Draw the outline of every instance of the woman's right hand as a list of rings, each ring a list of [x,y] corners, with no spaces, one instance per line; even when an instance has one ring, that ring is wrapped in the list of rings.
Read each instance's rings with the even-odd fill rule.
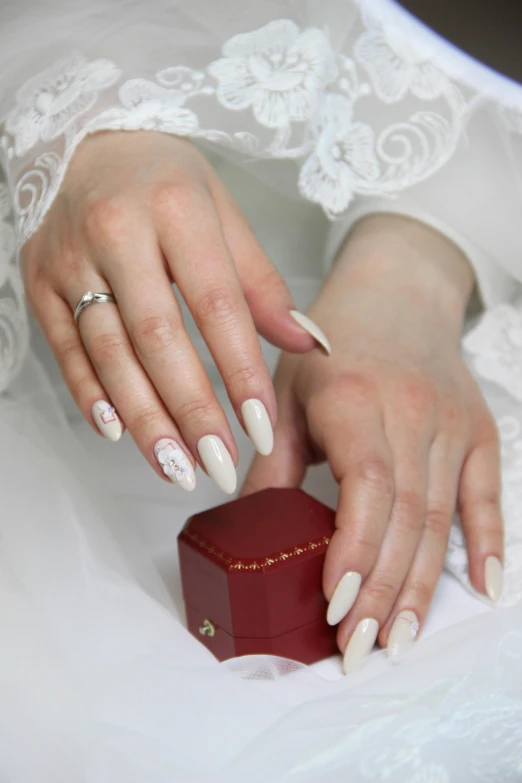
[[[260,453],[271,452],[277,405],[270,376],[263,359],[256,331],[285,351],[306,352],[315,345],[312,336],[292,318],[293,304],[286,286],[257,241],[235,202],[203,156],[188,141],[157,132],[113,132],[94,135],[83,141],[73,159],[59,193],[43,223],[23,248],[23,266],[28,300],[55,355],[71,393],[86,419],[112,440],[119,440],[124,424],[155,471],[188,490],[194,489],[197,459],[225,493],[235,491],[238,452],[229,424],[201,361],[183,325],[181,312],[171,285],[175,281],[201,332],[222,376],[235,411]],[[73,313],[80,298],[88,291],[114,294],[117,305],[89,306],[75,324]]]

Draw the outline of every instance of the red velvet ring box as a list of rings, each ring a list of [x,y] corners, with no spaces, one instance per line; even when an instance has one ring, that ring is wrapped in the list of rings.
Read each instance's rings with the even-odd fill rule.
[[[189,631],[205,645],[220,660],[251,654],[273,654],[309,664],[337,653],[336,630],[326,623],[327,603],[322,592],[322,572],[326,548],[334,530],[334,512],[299,489],[268,489],[198,514],[189,519],[178,537],[178,543],[183,593]]]

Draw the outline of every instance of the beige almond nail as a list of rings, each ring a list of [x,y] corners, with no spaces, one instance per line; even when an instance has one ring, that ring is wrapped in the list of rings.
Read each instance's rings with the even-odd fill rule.
[[[503,585],[503,576],[504,572],[502,563],[496,556],[490,556],[486,559],[485,566],[485,585],[487,594],[492,601],[498,601],[502,593]]]
[[[290,314],[294,321],[297,323],[314,338],[329,356],[331,353],[331,346],[329,341],[322,330],[318,326],[318,325],[307,316],[296,310],[291,310]]]
[[[362,580],[360,574],[356,572],[347,572],[340,580],[336,587],[329,604],[327,614],[327,621],[329,625],[336,625],[346,616],[354,604],[358,594]]]
[[[121,422],[113,406],[108,402],[104,400],[100,400],[95,402],[92,408],[92,416],[99,430],[104,437],[116,443],[121,437],[123,430]]]
[[[379,624],[374,618],[365,618],[358,623],[349,641],[344,654],[343,665],[344,673],[347,674],[358,668],[364,661],[373,649],[379,630]]]
[[[222,491],[228,494],[234,494],[237,484],[237,477],[235,467],[230,454],[223,442],[217,435],[207,435],[198,440],[197,449],[202,462],[208,474],[215,482]]]
[[[393,663],[399,663],[407,653],[408,649],[411,648],[417,636],[419,629],[419,622],[415,612],[408,610],[403,610],[396,617],[389,634],[387,648],[388,656]]]
[[[273,451],[274,439],[272,425],[265,406],[260,400],[254,399],[248,399],[241,406],[241,412],[246,430],[256,449],[262,455],[267,456]]]

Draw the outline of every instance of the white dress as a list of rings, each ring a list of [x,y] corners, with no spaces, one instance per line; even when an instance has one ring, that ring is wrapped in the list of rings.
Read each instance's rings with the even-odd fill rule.
[[[14,783],[171,783],[175,781],[382,781],[416,783],[522,780],[522,235],[522,89],[448,45],[389,0],[151,1],[5,0],[0,9],[0,146],[5,182],[0,191],[0,779]],[[234,193],[272,259],[286,276],[298,307],[307,307],[348,228],[363,214],[388,211],[411,215],[441,230],[462,248],[475,267],[483,313],[468,326],[462,347],[497,420],[502,441],[506,551],[505,589],[500,608],[493,608],[469,587],[463,538],[456,520],[444,572],[426,626],[406,663],[393,669],[382,652],[375,652],[361,671],[344,679],[338,658],[309,667],[268,657],[238,659],[220,665],[184,628],[176,556],[176,534],[189,514],[224,500],[206,477],[198,477],[198,492],[188,496],[158,481],[126,437],[116,447],[96,437],[76,413],[41,338],[27,319],[15,250],[38,228],[55,196],[74,150],[85,135],[100,129],[151,129],[193,137]],[[305,488],[334,504],[336,486],[324,468],[311,470]],[[223,402],[224,392],[200,337],[192,332]],[[248,466],[249,444],[235,423],[243,474]],[[277,352],[265,345],[268,362],[273,366]]]

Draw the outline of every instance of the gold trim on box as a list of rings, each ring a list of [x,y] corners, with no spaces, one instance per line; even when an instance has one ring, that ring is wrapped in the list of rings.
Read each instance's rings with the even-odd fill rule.
[[[256,560],[246,563],[240,561],[236,561],[195,533],[183,530],[182,535],[186,537],[201,549],[203,549],[221,561],[227,566],[229,570],[250,570],[254,571],[268,568],[291,558],[319,548],[328,545],[331,539],[327,537],[322,538],[280,553],[260,560]]]

